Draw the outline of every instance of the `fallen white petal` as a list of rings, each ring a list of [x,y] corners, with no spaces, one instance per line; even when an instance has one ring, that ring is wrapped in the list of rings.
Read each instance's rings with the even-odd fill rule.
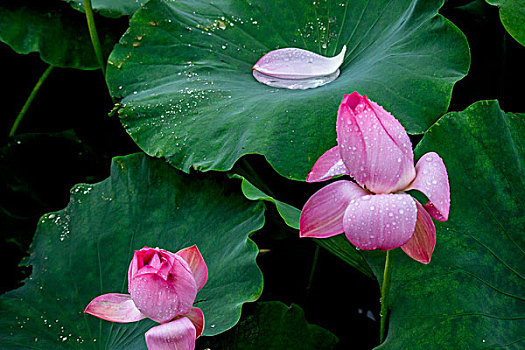
[[[253,70],[265,75],[275,78],[283,79],[298,80],[323,77],[336,73],[344,60],[346,50],[346,46],[343,46],[342,50],[337,56],[331,57],[327,57],[305,50],[297,48],[285,48],[272,51],[263,56],[253,67]]]

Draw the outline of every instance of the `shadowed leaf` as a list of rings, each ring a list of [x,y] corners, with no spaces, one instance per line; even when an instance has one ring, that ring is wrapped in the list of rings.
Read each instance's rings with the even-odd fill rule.
[[[99,68],[93,49],[87,26],[85,15],[73,10],[66,5],[49,1],[29,1],[5,1],[0,4],[0,41],[6,43],[16,52],[20,54],[26,54],[34,52],[38,52],[43,61],[52,65],[65,68],[90,69],[95,69]],[[112,33],[110,28],[98,23],[98,30],[104,51],[109,52],[111,48],[118,40],[119,34]]]
[[[197,342],[197,348],[224,349],[233,350],[285,349],[290,350],[329,350],[334,349],[337,339],[332,333],[316,325],[307,323],[302,309],[294,303],[289,307],[281,302],[263,302],[251,305],[243,313],[243,317],[236,327],[227,332],[215,337],[203,339]]]

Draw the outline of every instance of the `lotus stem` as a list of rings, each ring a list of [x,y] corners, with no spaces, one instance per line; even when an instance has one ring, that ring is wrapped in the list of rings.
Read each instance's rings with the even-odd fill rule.
[[[20,123],[30,106],[33,100],[37,94],[40,88],[43,83],[47,78],[55,66],[50,65],[44,72],[39,79],[35,85],[29,96],[26,101],[19,113],[9,133],[9,137],[12,137],[15,133]]]
[[[94,17],[91,0],[84,0],[84,5],[87,22],[90,35],[93,47],[96,57],[101,69],[104,76],[106,76],[105,63],[103,54],[99,38],[97,32],[95,24]]]
[[[320,248],[319,245],[316,245],[314,255],[311,269],[308,282],[306,289],[306,298],[304,299],[307,299],[312,285],[315,272],[317,265],[319,252]]]
[[[386,253],[385,267],[384,271],[383,280],[381,291],[381,297],[380,320],[380,343],[384,342],[386,331],[386,322],[388,315],[388,301],[390,289],[390,285],[392,270],[392,255],[391,250],[387,250]]]

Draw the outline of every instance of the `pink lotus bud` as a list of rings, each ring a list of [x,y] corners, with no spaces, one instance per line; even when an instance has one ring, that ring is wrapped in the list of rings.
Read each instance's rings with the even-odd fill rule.
[[[366,97],[355,92],[350,95],[345,95],[339,108],[336,128],[341,158],[349,173],[358,183],[374,193],[390,193],[404,189],[414,178],[416,174],[413,162],[412,146],[409,137],[401,124],[388,112],[380,106]]]
[[[191,268],[183,258],[171,252],[159,249],[145,248],[135,252],[130,265],[128,275],[128,289],[133,301],[140,312],[155,321],[162,323],[169,321],[179,315],[184,315],[190,312],[197,292],[197,286]]]
[[[192,306],[198,290],[202,288],[208,279],[208,269],[198,248],[194,245],[174,253],[157,248],[153,249],[145,247],[135,253],[128,270],[128,289],[130,294],[109,293],[97,297],[90,302],[84,312],[105,320],[120,323],[136,322],[147,317],[162,324],[149,330],[146,334],[146,342],[149,350],[175,349],[184,350],[194,350],[195,339],[202,334],[204,327],[204,315],[200,309]]]

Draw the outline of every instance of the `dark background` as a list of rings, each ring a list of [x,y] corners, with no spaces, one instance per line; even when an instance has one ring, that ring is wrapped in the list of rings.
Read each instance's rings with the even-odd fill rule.
[[[18,287],[29,274],[31,268],[18,266],[22,258],[27,254],[39,217],[46,213],[64,208],[69,201],[69,190],[75,183],[100,181],[108,176],[111,157],[140,151],[123,129],[117,117],[107,116],[112,106],[101,71],[84,71],[58,68],[53,71],[35,99],[14,137],[7,136],[15,118],[39,77],[47,67],[37,54],[17,55],[6,45],[0,43],[0,58],[4,68],[4,87],[0,96],[4,113],[0,119],[0,230],[3,272],[0,293]],[[313,270],[316,245],[312,240],[300,240],[296,232],[284,226],[273,207],[268,205],[267,225],[253,236],[262,252],[257,260],[265,278],[264,292],[260,300],[279,300],[288,304],[297,303],[304,309],[309,322],[323,326],[336,334],[340,340],[339,349],[369,349],[377,344],[379,336],[379,291],[377,282],[366,277],[323,249],[319,249],[317,262]],[[448,1],[440,12],[459,27],[467,37],[471,51],[471,68],[469,74],[455,86],[449,111],[458,111],[481,99],[498,99],[503,111],[524,112],[523,106],[525,49],[506,33],[499,19],[498,9],[480,1]],[[318,187],[284,179],[276,174],[260,156],[247,156],[246,159],[280,199],[300,208],[306,200]],[[114,21],[116,31],[125,31],[127,18]],[[413,140],[414,145],[421,137],[415,136]]]

